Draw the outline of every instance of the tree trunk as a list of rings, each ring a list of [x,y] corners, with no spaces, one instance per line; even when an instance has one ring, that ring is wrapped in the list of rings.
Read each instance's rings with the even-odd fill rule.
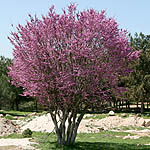
[[[138,107],[138,101],[137,103],[137,109]]]
[[[78,117],[77,115],[77,112],[73,111],[69,113],[69,112],[66,111],[68,110],[63,110],[61,116],[59,113],[50,111],[51,116],[54,124],[55,125],[55,129],[57,137],[57,143],[60,145],[73,145],[75,141],[77,135],[77,131],[80,123],[85,113],[86,112],[81,113]],[[67,125],[68,122],[68,127]]]
[[[141,113],[144,113],[144,102],[142,100],[141,105]]]
[[[15,103],[16,101],[16,110],[19,111],[19,103],[16,99]]]
[[[35,98],[34,103],[35,111],[38,112],[38,108],[37,101]]]

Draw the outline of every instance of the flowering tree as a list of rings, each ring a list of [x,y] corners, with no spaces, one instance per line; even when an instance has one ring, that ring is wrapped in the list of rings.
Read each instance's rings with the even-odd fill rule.
[[[62,145],[68,144],[69,145],[74,143],[79,125],[86,111],[94,105],[92,104],[97,104],[100,106],[101,103],[109,100],[110,88],[115,91],[118,91],[117,84],[118,86],[118,76],[126,74],[129,72],[129,68],[127,67],[128,57],[131,51],[128,43],[128,39],[125,31],[118,29],[118,25],[113,18],[106,18],[104,11],[99,12],[91,9],[77,13],[75,4],[70,4],[68,7],[68,11],[63,10],[63,13],[60,15],[56,13],[53,5],[50,9],[47,16],[42,16],[42,19],[29,15],[30,19],[25,26],[18,25],[17,32],[11,32],[12,36],[8,38],[14,46],[14,54],[13,65],[8,69],[10,70],[9,74],[12,78],[13,82],[16,86],[20,86],[24,88],[24,95],[27,95],[35,97],[43,104],[49,107],[49,111],[55,126],[55,130],[57,135],[58,143]]]

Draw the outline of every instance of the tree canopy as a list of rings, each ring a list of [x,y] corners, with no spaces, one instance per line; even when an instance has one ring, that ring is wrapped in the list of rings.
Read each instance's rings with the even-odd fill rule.
[[[119,29],[116,21],[112,18],[107,18],[104,11],[99,12],[93,9],[86,10],[78,13],[74,4],[70,4],[67,12],[65,9],[61,15],[56,13],[53,5],[50,9],[47,16],[42,16],[41,20],[37,16],[33,17],[29,15],[30,19],[24,26],[20,25],[17,26],[17,32],[11,32],[12,36],[8,38],[14,46],[14,54],[13,65],[8,69],[10,70],[9,74],[12,79],[12,84],[23,87],[24,89],[24,95],[27,95],[35,97],[43,104],[48,107],[54,123],[59,145],[60,144],[73,144],[76,137],[78,127],[87,109],[93,107],[93,104],[97,104],[101,107],[101,104],[110,100],[110,90],[119,93],[124,89],[118,86],[118,77],[122,75],[127,75],[131,70],[127,64],[132,53],[129,44],[126,31]],[[68,122],[68,126],[66,126],[66,121]],[[80,111],[80,115],[76,115],[79,113]]]

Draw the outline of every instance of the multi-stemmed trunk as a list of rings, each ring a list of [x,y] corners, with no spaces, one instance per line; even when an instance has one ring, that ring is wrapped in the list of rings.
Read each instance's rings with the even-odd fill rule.
[[[67,110],[63,110],[65,111],[61,111],[61,113],[59,113],[55,111],[50,111],[51,116],[54,124],[55,126],[55,130],[57,137],[57,143],[60,145],[73,145],[75,141],[77,135],[77,131],[80,123],[85,113],[84,111],[80,114],[79,114],[75,111],[68,112]]]

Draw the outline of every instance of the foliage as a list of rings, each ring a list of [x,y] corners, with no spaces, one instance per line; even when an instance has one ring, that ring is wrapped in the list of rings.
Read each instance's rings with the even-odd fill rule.
[[[14,98],[15,100],[15,94],[13,90],[12,89],[12,85],[8,82],[9,78],[7,72],[8,74],[8,67],[11,63],[11,59],[6,58],[2,56],[0,56],[0,106],[2,109],[3,105],[6,105],[6,108],[8,104],[9,106],[11,102]]]
[[[139,57],[135,62],[131,64],[133,69],[133,71],[130,75],[123,79],[127,87],[128,87],[127,98],[133,101],[142,102],[141,112],[143,112],[144,102],[145,102],[149,101],[150,93],[149,91],[150,87],[150,49],[150,36],[147,36],[141,33],[139,34],[136,33],[134,37],[133,38],[130,34],[130,43],[134,50],[140,52]]]
[[[32,132],[28,127],[27,129],[23,131],[22,135],[24,138],[28,138],[32,137]]]
[[[21,87],[17,87],[17,88],[10,83],[10,77],[8,77],[8,68],[12,62],[12,60],[8,58],[6,58],[2,56],[0,56],[0,109],[11,110],[9,109],[14,110],[19,110],[19,105],[20,103],[24,103],[25,100],[30,102],[34,100],[33,99],[21,96],[22,92],[23,94],[23,89]],[[31,111],[31,108],[30,109]]]
[[[14,46],[14,53],[13,65],[8,69],[10,70],[9,74],[12,78],[12,84],[23,87],[25,96],[27,95],[35,97],[44,105],[48,107],[53,121],[54,122],[59,144],[67,144],[69,145],[74,143],[77,133],[78,127],[87,109],[94,107],[100,107],[109,100],[111,100],[111,92],[118,94],[121,94],[124,89],[122,87],[118,87],[118,76],[122,75],[126,75],[131,71],[127,66],[130,56],[132,56],[131,49],[129,46],[128,39],[126,35],[126,31],[118,29],[118,23],[112,18],[107,18],[105,15],[105,11],[98,12],[93,9],[86,10],[78,13],[74,4],[69,4],[67,13],[65,9],[61,15],[56,13],[53,5],[50,9],[47,16],[42,16],[42,19],[29,15],[30,19],[25,26],[19,25],[17,27],[17,32],[12,32],[12,37],[8,38]],[[68,126],[64,125],[68,119]]]

